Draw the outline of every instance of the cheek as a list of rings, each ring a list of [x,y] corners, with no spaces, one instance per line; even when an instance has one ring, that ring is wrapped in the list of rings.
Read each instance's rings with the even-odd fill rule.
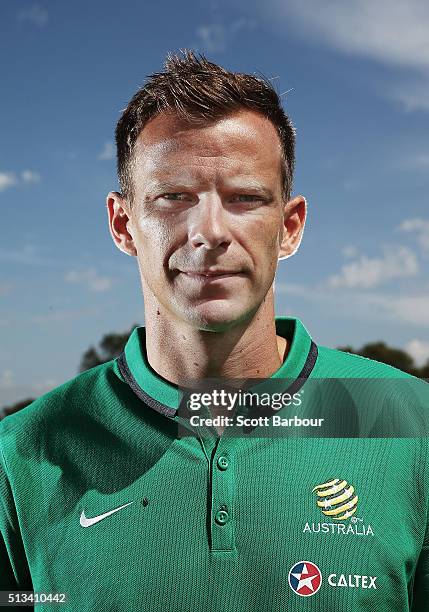
[[[254,234],[255,238],[254,243],[254,252],[259,261],[264,263],[264,269],[275,270],[277,266],[277,261],[279,250],[279,241],[280,229],[278,219],[273,219],[270,223],[262,224],[258,227],[258,231]]]
[[[165,224],[146,220],[138,228],[137,247],[139,260],[142,266],[151,274],[158,273],[159,268],[163,266],[166,254],[171,248],[173,237],[173,231]]]

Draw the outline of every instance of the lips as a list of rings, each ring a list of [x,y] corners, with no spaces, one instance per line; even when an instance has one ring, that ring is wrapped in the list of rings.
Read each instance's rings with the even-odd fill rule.
[[[189,281],[201,284],[211,284],[217,282],[223,282],[228,283],[245,276],[245,273],[241,271],[222,269],[212,269],[196,271],[191,270],[185,271],[179,270],[179,276],[185,279],[189,279]]]
[[[213,277],[228,276],[240,273],[237,271],[233,271],[221,269],[217,270],[213,270],[195,271],[180,271],[188,276],[201,277],[199,276],[206,277]]]

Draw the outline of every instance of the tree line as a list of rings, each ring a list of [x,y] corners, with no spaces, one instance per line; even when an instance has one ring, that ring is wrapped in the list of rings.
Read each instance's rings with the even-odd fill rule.
[[[402,349],[396,348],[389,346],[383,341],[364,344],[360,349],[356,349],[350,346],[337,347],[337,350],[348,352],[379,361],[395,367],[405,372],[420,378],[429,379],[429,359],[421,368],[416,365],[412,356]],[[133,324],[129,330],[123,333],[109,333],[103,336],[97,347],[91,346],[88,349],[83,355],[79,366],[78,373],[82,372],[118,357],[121,353],[131,333],[140,324]],[[0,419],[23,408],[33,402],[37,398],[26,398],[15,403],[9,406],[4,406],[0,413]]]

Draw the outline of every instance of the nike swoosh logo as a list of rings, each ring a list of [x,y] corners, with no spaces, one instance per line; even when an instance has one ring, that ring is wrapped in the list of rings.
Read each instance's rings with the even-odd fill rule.
[[[134,502],[130,502],[119,507],[97,516],[92,518],[87,518],[85,515],[85,511],[83,510],[80,516],[80,525],[83,527],[88,527],[93,525],[97,523],[105,518],[118,511],[133,503]]]

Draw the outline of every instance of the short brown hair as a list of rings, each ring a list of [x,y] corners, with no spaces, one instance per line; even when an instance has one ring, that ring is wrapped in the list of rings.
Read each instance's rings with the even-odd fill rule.
[[[279,96],[267,77],[231,72],[207,60],[203,54],[196,55],[193,50],[181,49],[182,57],[169,53],[164,65],[164,71],[150,75],[147,81],[135,94],[123,112],[116,126],[117,168],[119,182],[123,196],[132,201],[133,193],[131,166],[134,145],[141,131],[150,119],[164,111],[172,111],[191,123],[203,124],[215,120],[223,118],[235,110],[242,108],[253,110],[263,115],[273,123],[279,135],[282,151],[282,194],[284,199],[289,200],[291,194],[295,161],[295,130],[289,118],[282,108]]]

